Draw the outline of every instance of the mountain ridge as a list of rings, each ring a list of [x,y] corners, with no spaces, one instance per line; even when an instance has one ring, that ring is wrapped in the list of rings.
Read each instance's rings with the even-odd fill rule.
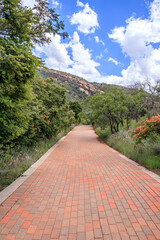
[[[55,83],[59,85],[66,85],[66,90],[67,100],[70,101],[76,101],[76,100],[80,101],[85,99],[89,96],[91,96],[95,94],[96,93],[101,93],[103,92],[102,87],[104,84],[92,82],[88,82],[88,81],[82,78],[72,74],[52,69],[41,69],[39,72],[40,77],[41,77],[44,79],[49,78],[53,78]]]

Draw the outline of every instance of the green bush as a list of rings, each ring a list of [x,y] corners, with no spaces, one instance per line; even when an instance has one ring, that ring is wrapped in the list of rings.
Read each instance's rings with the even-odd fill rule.
[[[152,116],[152,118],[150,119],[145,119],[141,122],[137,124],[141,126],[139,126],[132,131],[131,132],[132,135],[135,140],[136,144],[142,143],[142,141],[148,138],[152,138],[153,140],[157,138],[160,134],[160,115],[156,115],[158,116]]]
[[[157,136],[156,140],[154,139],[149,138],[143,141],[143,144],[141,144],[135,145],[135,142],[131,135],[132,134],[129,134],[127,130],[122,130],[119,132],[108,136],[106,132],[100,129],[99,128],[96,132],[100,138],[104,141],[110,146],[119,151],[128,157],[147,167],[147,168],[156,170],[159,174],[160,170],[160,143],[159,145],[160,140],[160,136]]]
[[[3,149],[4,153],[6,148],[12,145],[16,146],[21,145],[25,145],[29,146],[34,144],[38,140],[44,138],[50,138],[57,135],[60,132],[71,126],[75,121],[75,117],[74,112],[70,109],[69,104],[66,103],[66,89],[54,83],[54,79],[46,79],[45,81],[37,76],[32,80],[31,84],[32,88],[32,99],[28,102],[27,107],[24,112],[23,115],[27,114],[28,118],[27,119],[27,125],[21,127],[23,131],[18,135],[14,136],[14,138],[8,138],[6,133],[5,139],[6,137],[7,141],[2,141],[3,145]],[[19,123],[18,117],[12,128],[15,130],[17,129],[15,125]],[[13,132],[11,128],[12,133],[11,136],[13,136],[14,130]],[[22,121],[21,115],[19,117]],[[25,121],[26,124],[26,118]]]
[[[100,128],[96,128],[98,129],[95,129],[96,134],[100,137],[99,138],[103,140],[104,141],[106,141],[111,134],[109,128],[107,128],[103,130]]]

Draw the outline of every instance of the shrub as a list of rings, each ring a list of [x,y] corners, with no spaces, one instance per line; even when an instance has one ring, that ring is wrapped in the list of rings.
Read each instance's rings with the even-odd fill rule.
[[[132,131],[131,132],[133,138],[135,139],[137,145],[138,144],[142,143],[142,141],[148,138],[151,138],[156,141],[156,139],[160,133],[160,115],[156,115],[158,116],[152,116],[152,118],[151,119],[147,119],[149,118],[143,120],[140,125]],[[139,125],[139,123],[137,124]]]

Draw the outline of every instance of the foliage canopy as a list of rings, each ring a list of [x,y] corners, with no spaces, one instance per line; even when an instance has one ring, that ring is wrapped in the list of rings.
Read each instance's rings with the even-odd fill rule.
[[[42,0],[36,0],[36,5],[32,8],[23,7],[20,0],[2,0],[0,3],[0,124],[1,128],[0,135],[0,142],[5,144],[16,139],[24,134],[28,131],[32,117],[32,110],[30,107],[33,100],[42,102],[42,99],[35,100],[36,71],[43,65],[42,60],[35,56],[32,51],[35,43],[44,44],[49,42],[51,38],[51,33],[60,35],[66,38],[67,33],[60,31],[64,29],[64,23],[59,20],[59,16],[54,9],[49,8],[48,1]],[[59,90],[48,83],[47,87],[49,88],[44,94],[46,94],[46,101],[43,100],[43,106],[53,104],[57,104],[57,108],[60,107],[58,102],[54,102],[53,97],[49,100],[48,94],[50,93],[51,89],[57,91],[57,98],[61,99],[61,91],[64,92],[64,90]]]

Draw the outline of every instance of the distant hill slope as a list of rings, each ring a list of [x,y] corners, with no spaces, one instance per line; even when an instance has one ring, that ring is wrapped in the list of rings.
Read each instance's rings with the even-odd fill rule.
[[[49,78],[53,78],[55,83],[60,85],[64,84],[66,85],[67,93],[67,99],[68,101],[72,100],[73,101],[77,100],[80,101],[84,99],[88,96],[93,95],[96,93],[100,93],[103,92],[102,89],[103,84],[93,83],[91,83],[82,78],[79,77],[71,74],[55,70],[47,69],[42,69],[39,73],[40,77],[41,77],[44,79]]]

